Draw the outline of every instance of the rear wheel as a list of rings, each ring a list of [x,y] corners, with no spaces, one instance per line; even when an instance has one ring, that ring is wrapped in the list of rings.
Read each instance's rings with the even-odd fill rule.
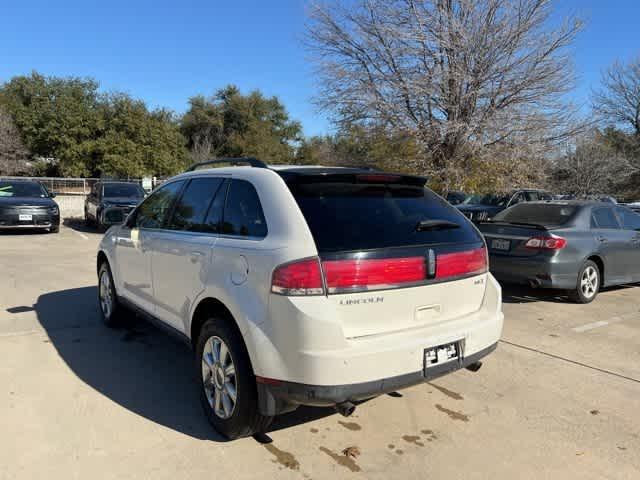
[[[98,301],[103,321],[107,326],[112,327],[120,325],[124,318],[124,309],[118,301],[110,268],[108,262],[104,261],[100,267],[98,277]]]
[[[219,433],[230,439],[240,438],[264,431],[271,422],[272,418],[260,414],[258,408],[256,383],[246,348],[239,333],[223,319],[213,318],[205,322],[200,332],[196,348],[196,373],[200,381],[201,402],[207,419]]]
[[[592,302],[596,297],[599,291],[601,284],[601,274],[597,265],[592,260],[587,260],[579,271],[576,289],[570,292],[570,298],[575,302],[585,304]]]

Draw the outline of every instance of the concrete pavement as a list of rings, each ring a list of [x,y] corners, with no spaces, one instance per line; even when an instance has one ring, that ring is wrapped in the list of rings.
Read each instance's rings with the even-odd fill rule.
[[[264,445],[251,438],[226,443],[210,429],[200,409],[192,373],[192,360],[189,350],[142,321],[120,330],[107,329],[100,324],[95,297],[95,251],[100,235],[75,225],[63,227],[60,234],[0,234],[0,382],[5,386],[0,393],[0,479],[134,479],[266,478],[319,479],[326,478],[571,479],[640,479],[640,288],[622,288],[603,292],[593,305],[571,305],[553,294],[509,289],[505,294],[505,329],[502,343],[477,374],[465,370],[401,392],[400,397],[384,396],[365,403],[348,420],[327,409],[304,409],[276,420],[269,434],[274,442]],[[354,457],[341,453],[348,448]]]

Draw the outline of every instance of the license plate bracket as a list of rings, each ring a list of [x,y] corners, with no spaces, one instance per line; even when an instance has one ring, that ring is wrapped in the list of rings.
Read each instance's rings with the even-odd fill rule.
[[[500,239],[494,239],[492,240],[491,241],[491,249],[495,250],[506,251],[510,250],[511,243],[510,240]]]
[[[458,361],[462,359],[461,350],[461,341],[457,341],[437,346],[428,348],[424,350],[424,368],[425,370],[451,362]]]

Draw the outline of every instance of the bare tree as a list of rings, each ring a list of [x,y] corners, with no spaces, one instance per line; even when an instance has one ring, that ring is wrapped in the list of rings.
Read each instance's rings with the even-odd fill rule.
[[[11,175],[25,172],[28,168],[29,152],[24,145],[20,135],[11,117],[5,110],[0,107],[0,174]]]
[[[569,47],[582,26],[577,19],[569,19],[556,28],[550,28],[551,0],[358,0],[345,3],[336,0],[332,3],[314,6],[310,14],[308,44],[315,60],[320,80],[319,106],[331,112],[338,123],[374,124],[415,136],[423,150],[422,157],[415,162],[416,169],[439,176],[446,187],[450,179],[462,176],[479,151],[487,147],[527,142],[529,146],[538,145],[541,150],[573,133],[575,109],[566,101],[565,95],[573,86],[574,75]]]
[[[605,121],[631,129],[636,136],[640,137],[640,56],[626,65],[616,61],[602,74],[602,87],[593,93],[593,109],[600,114]]]
[[[556,162],[554,175],[555,183],[554,187],[563,192],[580,195],[601,194],[609,194],[618,190],[620,185],[633,175],[640,171],[637,165],[622,153],[603,142],[601,136],[598,132],[591,132],[579,137],[577,145]]]

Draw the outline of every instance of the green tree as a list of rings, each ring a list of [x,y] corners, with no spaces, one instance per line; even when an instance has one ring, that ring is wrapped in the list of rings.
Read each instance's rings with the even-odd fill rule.
[[[277,97],[266,98],[259,90],[243,95],[237,87],[231,85],[217,91],[211,99],[201,95],[190,98],[190,108],[182,118],[181,129],[185,137],[192,156],[196,161],[214,157],[223,157],[254,156],[271,163],[286,163],[294,160],[294,145],[301,137],[301,126],[299,122],[291,120],[284,106]]]
[[[35,72],[28,76],[15,77],[0,88],[0,102],[11,115],[26,145],[36,157],[55,158],[59,174],[67,176],[100,176],[137,177],[144,175],[168,175],[176,173],[185,167],[187,154],[184,139],[172,114],[163,109],[150,111],[142,101],[133,99],[125,94],[101,94],[98,90],[98,83],[91,79],[46,77]]]

